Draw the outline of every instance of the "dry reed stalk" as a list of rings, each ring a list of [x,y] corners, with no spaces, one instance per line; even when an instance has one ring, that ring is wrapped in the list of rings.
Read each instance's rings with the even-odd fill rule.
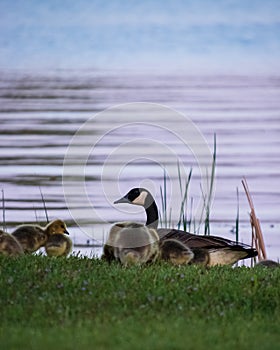
[[[258,219],[256,215],[255,210],[252,199],[246,179],[245,178],[242,180],[242,184],[244,188],[249,204],[251,211],[250,215],[250,219],[252,230],[252,246],[255,247],[258,252],[258,260],[263,260],[267,258],[264,241],[262,232],[259,219]]]

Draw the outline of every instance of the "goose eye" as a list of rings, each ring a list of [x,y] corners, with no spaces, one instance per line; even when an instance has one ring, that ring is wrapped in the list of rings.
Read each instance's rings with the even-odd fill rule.
[[[62,228],[64,229],[64,226],[62,224],[61,227]]]
[[[140,191],[137,189],[135,189],[130,195],[129,197],[133,199],[132,200],[136,198],[140,195]]]

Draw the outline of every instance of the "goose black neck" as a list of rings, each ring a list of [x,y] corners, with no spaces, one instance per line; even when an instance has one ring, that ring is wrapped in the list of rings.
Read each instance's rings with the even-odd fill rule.
[[[151,205],[147,208],[145,209],[147,218],[146,225],[147,226],[148,226],[151,228],[157,229],[158,223],[158,211],[157,206],[154,200]]]

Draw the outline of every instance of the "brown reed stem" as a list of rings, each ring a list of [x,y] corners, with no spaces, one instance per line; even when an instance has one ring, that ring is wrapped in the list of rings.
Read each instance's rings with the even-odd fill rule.
[[[267,256],[264,241],[262,232],[259,219],[257,218],[254,207],[253,202],[246,179],[242,179],[242,184],[244,188],[249,204],[251,211],[250,215],[250,219],[252,230],[252,243],[255,247],[258,252],[258,258],[259,260],[263,260],[267,258]]]

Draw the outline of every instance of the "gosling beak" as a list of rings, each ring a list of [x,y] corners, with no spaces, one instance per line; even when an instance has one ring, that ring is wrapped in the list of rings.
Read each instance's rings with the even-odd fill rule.
[[[127,197],[123,197],[119,199],[115,201],[114,200],[114,204],[123,203],[130,203],[130,202]]]
[[[68,235],[69,235],[69,232],[66,230],[63,232]]]

